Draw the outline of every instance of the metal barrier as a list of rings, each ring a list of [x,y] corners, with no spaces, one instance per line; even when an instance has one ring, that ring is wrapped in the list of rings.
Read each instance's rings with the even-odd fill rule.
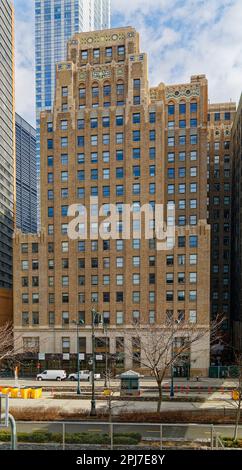
[[[129,445],[133,448],[137,447],[141,450],[143,448],[150,449],[152,444],[152,449],[177,449],[181,448],[185,449],[204,448],[210,450],[225,450],[221,435],[229,437],[233,435],[234,426],[228,425],[219,425],[184,423],[175,424],[167,423],[132,423],[104,421],[81,421],[69,422],[65,421],[37,422],[17,422],[17,430],[22,433],[25,432],[29,433],[41,431],[45,433],[49,433],[50,438],[43,441],[37,441],[32,444],[28,441],[28,445],[36,449],[40,445],[43,449],[56,448],[64,450],[72,448],[72,449],[79,448],[83,445],[84,450],[88,445],[88,449],[96,449],[100,447],[104,449],[125,448]],[[81,433],[87,440],[77,440]],[[239,433],[242,438],[242,426],[240,426]],[[136,436],[137,441],[135,444],[135,436]]]

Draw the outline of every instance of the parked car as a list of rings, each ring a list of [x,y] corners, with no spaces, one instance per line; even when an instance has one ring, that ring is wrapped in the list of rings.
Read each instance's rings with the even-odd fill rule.
[[[80,380],[87,381],[91,380],[90,379],[91,372],[88,370],[80,370],[79,374]],[[77,381],[78,379],[78,372],[74,373],[69,374],[68,379],[69,380],[73,381]],[[93,375],[96,381],[97,380],[101,378],[101,375],[98,373],[97,373]]]
[[[60,381],[66,379],[67,375],[65,370],[45,370],[41,373],[36,375],[38,376],[36,377],[38,381],[45,380],[53,380]]]

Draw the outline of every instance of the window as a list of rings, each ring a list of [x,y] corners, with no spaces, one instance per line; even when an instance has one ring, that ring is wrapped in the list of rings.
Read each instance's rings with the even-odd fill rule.
[[[168,107],[168,115],[170,116],[175,114],[175,108],[174,104],[169,104]]]
[[[155,284],[155,273],[149,273],[149,284]]]
[[[196,145],[198,143],[197,140],[197,135],[191,135],[190,138],[190,144],[192,145]]]
[[[91,146],[97,146],[98,144],[98,136],[96,135],[92,135],[91,138]]]
[[[140,132],[139,130],[135,130],[134,132],[133,130],[133,141],[135,142],[140,141]]]
[[[118,56],[123,56],[125,53],[125,46],[121,45],[122,46],[118,46],[117,50]]]
[[[181,135],[180,137],[179,135],[179,145],[185,145],[186,143],[186,136],[185,135]]]
[[[186,126],[186,120],[179,120],[179,128],[185,128]]]
[[[189,236],[189,246],[190,248],[197,247],[198,245],[198,237],[194,235],[193,236]]]
[[[62,340],[62,353],[65,354],[69,354],[70,352],[70,338],[68,337],[63,337]]]
[[[84,88],[79,88],[79,96],[82,100],[83,99],[86,97],[86,89]]]
[[[96,118],[91,118],[90,121],[91,125],[91,129],[97,128],[98,126],[98,119]],[[84,143],[84,136],[83,138],[83,142],[82,146]]]
[[[109,163],[110,155],[110,153],[106,151],[107,152],[103,152],[103,163]]]
[[[53,149],[53,140],[52,139],[48,139],[47,142],[47,148],[49,149]]]
[[[103,169],[103,179],[109,179],[110,175],[110,170],[108,169]]]
[[[155,123],[156,121],[156,113],[154,112],[150,112],[149,117],[149,122],[151,123]]]
[[[173,137],[168,137],[168,146],[171,147],[169,146],[174,146],[175,144],[175,138]]]
[[[94,98],[98,98],[99,96],[99,87],[97,86],[93,86],[92,89],[92,97]],[[98,125],[94,126],[97,127],[97,126]],[[92,125],[91,126],[92,128]]]
[[[118,83],[116,87],[116,91],[117,95],[123,95],[124,93],[124,84],[120,83]]]
[[[124,120],[123,115],[119,115],[117,116],[116,117],[116,125],[119,126],[123,126]]]
[[[133,81],[133,85],[134,89],[140,89],[140,79],[134,79]]]
[[[194,113],[197,112],[197,102],[191,102],[190,105],[190,113]]]
[[[149,150],[149,158],[151,159],[155,159],[156,155],[156,151],[155,147],[151,147]]]
[[[138,310],[134,310],[132,313],[133,322],[135,323],[139,323],[140,317],[140,311]]]
[[[60,125],[61,130],[64,131],[68,129],[68,121],[66,120],[61,120]]]
[[[110,125],[110,120],[109,116],[106,116],[102,118],[102,123],[104,128],[108,128]]]
[[[106,47],[105,52],[105,56],[108,58],[112,57],[112,47]]]
[[[85,120],[83,119],[78,119],[77,122],[77,129],[79,130],[84,129],[85,124]]]
[[[150,141],[155,141],[156,137],[156,133],[155,130],[150,130],[149,135]]]
[[[177,296],[178,301],[185,301],[185,291],[178,291],[178,298]]]
[[[153,165],[149,167],[149,173],[151,177],[154,177],[155,175],[155,166]]]
[[[190,310],[189,313],[189,322],[192,323],[196,323],[197,321],[197,314],[196,310]]]
[[[104,95],[105,96],[110,96],[111,94],[111,86],[109,85],[104,85],[103,89]]]
[[[110,135],[108,134],[103,134],[103,145],[109,145],[110,141]]]
[[[132,299],[133,303],[140,303],[140,292],[138,291],[134,291],[132,294]]]
[[[140,194],[140,184],[136,183],[134,184],[133,185],[133,194],[136,195]]]
[[[100,57],[100,49],[93,49],[93,58],[95,59],[99,59]]]
[[[83,61],[87,61],[88,57],[88,51],[86,50],[82,50],[81,53],[81,60]]]
[[[190,122],[190,127],[192,128],[196,128],[197,126],[197,119],[191,119]]]
[[[189,295],[189,300],[192,301],[196,301],[197,297],[197,292],[192,290],[190,290]]]
[[[124,315],[123,311],[117,311],[116,314],[116,324],[118,325],[122,325],[124,322]]]
[[[179,114],[185,114],[186,112],[186,104],[184,103],[180,103],[179,106]]]
[[[116,292],[116,302],[123,302],[123,292]]]
[[[150,310],[149,313],[149,324],[154,324],[155,322],[155,312],[154,310]]]
[[[140,113],[134,113],[133,116],[133,124],[139,124],[140,122]]]
[[[47,132],[53,132],[53,123],[52,122],[48,122],[47,125]]]

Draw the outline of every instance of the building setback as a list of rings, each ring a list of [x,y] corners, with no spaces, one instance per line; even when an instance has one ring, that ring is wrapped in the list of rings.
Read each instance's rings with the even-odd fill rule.
[[[143,351],[135,349],[131,358],[127,353],[127,344],[132,344],[135,323],[146,329],[154,325],[165,329],[169,318],[207,329],[210,319],[210,228],[207,222],[207,120],[208,111],[207,81],[204,75],[192,76],[190,83],[166,86],[162,83],[156,87],[148,88],[147,54],[139,52],[139,34],[132,27],[97,32],[77,34],[69,41],[67,59],[57,65],[56,91],[53,111],[41,112],[41,234],[34,235],[17,234],[14,245],[15,275],[14,323],[16,336],[22,343],[23,351],[33,345],[46,354],[46,366],[52,366],[54,359],[67,368],[74,368],[77,349],[75,320],[80,324],[79,349],[88,361],[91,351],[91,309],[93,305],[101,312],[108,327],[108,348],[118,368],[138,368]],[[99,207],[104,204],[104,214],[108,216],[111,203],[115,204],[118,214],[122,213],[124,203],[134,205],[134,212],[138,213],[143,204],[176,204],[175,248],[169,245],[159,251],[151,220],[152,238],[144,240],[144,220],[133,222],[137,233],[130,239],[105,240],[97,236],[97,222],[90,225],[92,232],[86,239],[73,240],[68,237],[67,230],[71,218],[67,216],[68,206],[74,203],[84,205],[92,215],[97,213],[97,202],[90,208],[90,196],[97,197]],[[204,335],[199,344],[192,345],[187,361],[192,374],[208,374],[209,358],[209,337]],[[102,328],[96,328],[96,353],[104,352],[105,335]],[[176,341],[184,341],[182,330]],[[117,223],[117,232],[121,233],[122,225]],[[142,240],[137,234],[141,228]]]
[[[241,96],[236,115],[233,123],[232,134],[233,167],[233,195],[232,218],[232,225],[233,229],[232,240],[232,274],[231,278],[232,294],[232,309],[231,307],[233,326],[233,341],[234,347],[238,350],[242,351],[242,185],[242,106],[242,94]]]
[[[214,319],[218,315],[223,315],[225,320],[222,325],[224,338],[228,344],[232,341],[231,332],[231,287],[230,283],[231,273],[231,252],[232,230],[232,161],[233,157],[231,141],[231,130],[236,111],[236,103],[225,103],[209,104],[208,111],[208,121],[209,125],[208,132],[208,198],[209,222],[211,226],[211,318]],[[226,350],[220,358],[217,353],[212,362],[228,360],[228,350]]]
[[[12,237],[14,221],[15,181],[15,147],[14,143],[15,139],[15,122],[14,99],[14,62],[13,58],[14,52],[13,21],[13,11],[12,2],[8,0],[2,0],[0,3],[0,39],[0,103],[0,288],[12,288]]]
[[[46,109],[50,110],[53,104],[55,89],[55,69],[56,63],[66,59],[66,48],[68,39],[76,32],[107,28],[110,28],[110,0],[73,0],[35,0],[35,52],[36,72],[35,76],[36,82],[36,140],[37,162],[37,175],[39,180],[40,164],[40,112]]]
[[[24,232],[35,233],[37,232],[37,189],[36,166],[36,132],[34,128],[20,116],[17,113],[15,118],[16,126],[16,227]]]

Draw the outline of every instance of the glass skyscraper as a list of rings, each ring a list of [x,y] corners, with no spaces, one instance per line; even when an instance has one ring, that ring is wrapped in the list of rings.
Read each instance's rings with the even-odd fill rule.
[[[12,240],[14,221],[15,180],[15,162],[14,123],[15,119],[14,104],[14,59],[13,12],[12,1],[8,0],[1,0],[0,3],[0,288],[11,288],[12,284]]]
[[[40,113],[42,110],[51,109],[53,104],[55,85],[55,63],[65,60],[66,54],[67,41],[74,33],[92,30],[110,28],[110,0],[35,0],[35,55],[36,77],[36,141],[37,163],[37,178],[39,182],[40,162]]]
[[[27,233],[35,233],[37,230],[37,196],[36,173],[36,130],[20,116],[17,113],[15,118],[16,126],[16,227]]]

